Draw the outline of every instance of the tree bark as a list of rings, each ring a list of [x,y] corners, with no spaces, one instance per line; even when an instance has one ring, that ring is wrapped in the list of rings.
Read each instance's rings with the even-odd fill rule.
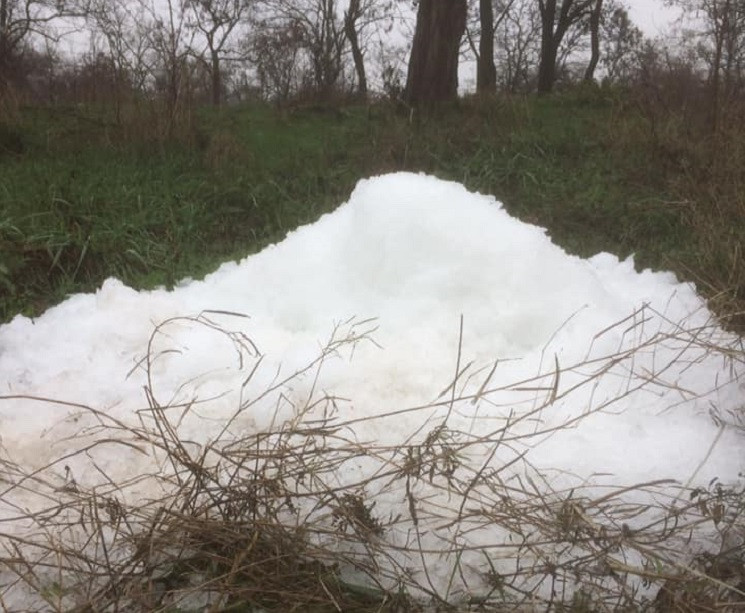
[[[344,25],[345,31],[345,35],[350,44],[353,60],[358,82],[357,91],[358,95],[364,100],[367,96],[367,81],[363,55],[360,48],[359,43],[356,26],[356,22],[359,16],[360,4],[360,0],[350,0],[349,7],[345,15]]]
[[[479,54],[477,68],[477,92],[480,94],[491,94],[496,93],[496,69],[494,61],[494,31],[495,27],[492,0],[479,0],[481,34],[479,44]]]
[[[552,89],[555,78],[557,53],[558,45],[554,47],[554,26],[556,19],[556,0],[547,0],[543,1],[539,0],[542,33],[541,40],[541,54],[539,66],[538,82],[537,89],[539,94],[549,93]]]
[[[457,77],[460,42],[466,27],[467,0],[420,0],[416,26],[407,79],[405,98],[408,103],[414,105],[423,105],[457,98]]]
[[[597,0],[593,9],[590,18],[591,50],[591,57],[584,75],[585,82],[594,82],[594,74],[600,58],[600,39],[599,32],[603,0]]]
[[[0,84],[4,83],[7,71],[8,71],[10,62],[10,46],[6,30],[7,30],[9,17],[9,7],[8,0],[0,0]]]
[[[211,50],[211,97],[213,106],[220,106],[222,101],[222,89],[219,52],[216,50]]]
[[[538,85],[538,94],[545,94],[551,92],[556,79],[556,66],[559,48],[568,29],[579,20],[586,15],[587,9],[598,0],[562,0],[557,16],[557,0],[538,0],[542,25],[541,57],[539,66]]]

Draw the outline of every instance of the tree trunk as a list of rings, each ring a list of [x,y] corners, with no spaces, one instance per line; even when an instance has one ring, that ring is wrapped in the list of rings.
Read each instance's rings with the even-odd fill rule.
[[[552,89],[555,80],[556,64],[558,46],[554,46],[554,29],[556,14],[556,0],[545,0],[545,2],[540,2],[540,12],[542,29],[541,46],[541,53],[539,66],[538,83],[537,89],[539,94],[549,93]]]
[[[359,15],[359,10],[360,0],[350,0],[349,8],[345,15],[344,25],[345,31],[345,35],[350,44],[355,69],[357,76],[358,84],[357,91],[360,98],[365,99],[367,95],[367,81],[363,55],[360,48],[356,27],[356,22]]]
[[[559,47],[568,29],[586,15],[588,8],[599,0],[562,0],[560,6],[557,20],[557,0],[538,0],[541,20],[542,37],[538,81],[538,94],[545,94],[551,92],[556,78],[556,66]]]
[[[213,106],[220,106],[222,101],[220,62],[218,52],[214,49],[211,53],[211,97]]]
[[[3,84],[10,63],[9,59],[10,51],[9,44],[6,30],[9,17],[9,11],[8,0],[0,0],[0,84]]]
[[[460,41],[465,30],[467,10],[467,0],[420,0],[416,26],[409,66],[405,96],[407,103],[414,105],[428,104],[457,98],[457,77]]]
[[[480,12],[480,16],[481,34],[479,44],[479,53],[477,69],[477,92],[480,94],[491,94],[496,93],[496,70],[494,62],[494,18],[492,0],[480,0],[479,8]]]
[[[546,94],[551,92],[556,78],[556,67],[558,47],[554,45],[553,40],[549,39],[542,41],[541,52],[541,57],[539,67],[537,90],[539,94]]]
[[[585,82],[593,82],[595,70],[599,62],[600,56],[600,47],[599,32],[601,15],[603,0],[597,0],[590,17],[591,51],[591,57],[584,76]]]
[[[712,65],[711,82],[711,93],[712,97],[711,106],[711,132],[717,132],[720,104],[720,88],[721,90],[720,80],[721,62],[723,53],[724,35],[720,28],[715,27],[715,51]]]

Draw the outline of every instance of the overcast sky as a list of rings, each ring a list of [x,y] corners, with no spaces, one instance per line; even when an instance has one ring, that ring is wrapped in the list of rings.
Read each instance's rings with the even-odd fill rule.
[[[662,33],[681,13],[679,9],[665,6],[663,0],[624,0],[629,7],[629,13],[631,18],[646,35],[654,37]]]
[[[653,38],[664,33],[681,13],[679,9],[665,6],[665,0],[621,0],[629,9],[629,13],[632,20],[646,35]],[[63,47],[66,52],[72,55],[89,50],[89,37],[83,33],[64,38]]]

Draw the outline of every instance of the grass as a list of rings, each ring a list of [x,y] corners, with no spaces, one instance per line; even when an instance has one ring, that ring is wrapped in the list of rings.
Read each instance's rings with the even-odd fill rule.
[[[78,121],[77,111],[29,111],[7,140],[22,139],[21,152],[7,152],[0,173],[0,240],[5,290],[0,308],[3,321],[20,311],[33,316],[73,291],[90,291],[111,274],[136,287],[169,286],[186,276],[201,276],[226,259],[241,257],[283,236],[290,229],[313,220],[346,197],[354,181],[353,170],[333,161],[345,142],[354,138],[345,132],[313,140],[322,133],[316,118],[290,122],[262,110],[204,118],[204,128],[193,136],[193,142],[151,143],[111,142],[112,134],[102,137],[103,128]],[[251,137],[242,138],[241,129]]]
[[[240,258],[282,238],[287,231],[314,220],[346,199],[358,178],[396,170],[422,171],[465,183],[471,189],[497,195],[514,215],[548,228],[552,238],[569,251],[585,256],[604,250],[625,257],[634,252],[638,266],[672,270],[698,284],[710,296],[725,296],[730,311],[739,309],[745,290],[741,244],[745,228],[742,186],[744,153],[730,134],[728,156],[714,160],[696,135],[685,134],[686,123],[671,119],[651,137],[649,116],[618,92],[580,91],[547,98],[469,100],[426,116],[413,116],[384,105],[330,109],[312,107],[280,111],[260,106],[199,111],[170,138],[160,137],[143,112],[117,125],[103,108],[26,108],[0,126],[0,287],[0,321],[18,314],[37,315],[72,292],[93,290],[111,274],[137,288],[170,286],[185,276],[200,277],[227,259]]]

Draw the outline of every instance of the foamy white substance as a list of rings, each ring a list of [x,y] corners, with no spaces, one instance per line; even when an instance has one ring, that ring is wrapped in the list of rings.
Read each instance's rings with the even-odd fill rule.
[[[252,339],[242,365],[230,338],[212,329],[180,319],[164,326],[151,345],[153,394],[162,405],[199,400],[180,426],[183,438],[203,444],[218,434],[244,399],[313,360],[337,323],[377,318],[357,330],[377,328],[371,335],[376,344],[364,342],[328,361],[316,386],[311,375],[293,381],[286,394],[297,405],[316,388],[351,400],[340,405],[342,422],[434,402],[453,380],[460,345],[460,368],[472,363],[455,386],[459,395],[476,394],[497,362],[482,398],[458,404],[447,425],[475,437],[499,428],[511,411],[514,417],[547,405],[515,429],[517,435],[538,434],[514,441],[492,460],[504,463],[527,450],[529,461],[555,489],[583,484],[624,485],[666,478],[690,485],[736,481],[745,456],[742,440],[733,428],[717,426],[709,415],[713,407],[722,415],[741,406],[743,390],[729,364],[698,347],[694,331],[708,327],[712,318],[692,285],[679,283],[672,273],[634,270],[633,262],[603,252],[587,260],[569,255],[550,241],[544,229],[512,219],[492,197],[471,193],[461,185],[421,175],[400,173],[360,181],[348,202],[316,222],[290,233],[284,241],[238,263],[228,262],[202,281],[188,281],[172,291],[137,292],[111,278],[95,294],[75,295],[33,321],[19,316],[0,330],[0,439],[6,455],[30,470],[80,446],[76,433],[96,420],[73,407],[17,397],[47,397],[90,406],[127,423],[138,423],[137,411],[146,408],[144,358],[154,326],[172,317],[198,314],[206,310],[246,314],[249,319],[213,312],[209,319]],[[429,418],[437,425],[444,416],[443,408],[405,414],[390,420],[358,421],[354,427],[357,440],[400,445]],[[151,456],[103,446],[90,453],[100,468],[118,480],[154,470]],[[230,426],[233,433],[255,432],[293,415],[293,405],[270,398],[255,404]],[[90,487],[101,475],[86,459],[69,462],[77,482]],[[381,496],[376,511],[383,515],[405,512],[406,502],[400,495]],[[341,483],[363,478],[369,466],[362,465],[338,478]],[[635,356],[610,366],[608,357],[636,347]],[[260,354],[265,357],[246,389],[239,389]],[[451,579],[448,569],[431,574],[442,588]],[[726,334],[707,329],[706,334],[727,340]]]

